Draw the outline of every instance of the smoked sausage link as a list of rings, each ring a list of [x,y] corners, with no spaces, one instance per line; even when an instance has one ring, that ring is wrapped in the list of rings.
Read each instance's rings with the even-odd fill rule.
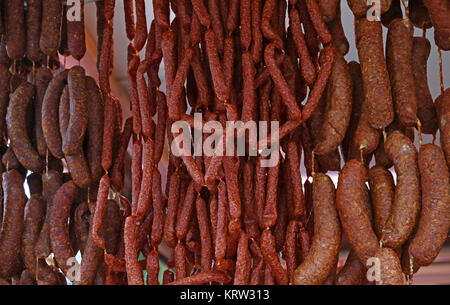
[[[409,237],[416,224],[420,209],[420,189],[419,172],[417,162],[417,152],[415,147],[409,138],[399,131],[393,131],[387,138],[384,147],[389,159],[393,162],[397,176],[397,182],[395,192],[395,198],[392,205],[391,214],[386,224],[381,240],[384,246],[394,249],[402,245]]]
[[[314,175],[313,190],[314,220],[314,235],[309,253],[301,265],[296,268],[293,275],[293,283],[297,285],[318,285],[322,283],[336,264],[339,252],[341,240],[341,228],[335,203],[335,192],[333,183],[327,175],[321,174]]]
[[[424,266],[431,264],[439,253],[446,240],[450,224],[449,175],[444,156],[441,149],[437,146],[432,144],[426,144],[420,148],[418,161],[422,191],[422,207],[418,224],[417,231],[409,246],[409,253],[412,255],[414,262]]]
[[[336,198],[336,203],[343,229],[360,260],[364,265],[368,259],[374,255],[378,248],[378,239],[373,230],[369,216],[365,207],[365,185],[367,173],[365,167],[360,161],[353,159],[346,163],[339,176]]]

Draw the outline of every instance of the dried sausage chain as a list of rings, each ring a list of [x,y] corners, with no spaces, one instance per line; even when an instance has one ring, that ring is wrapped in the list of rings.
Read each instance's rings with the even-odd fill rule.
[[[411,284],[415,272],[433,262],[446,242],[450,224],[449,180],[450,132],[450,88],[444,89],[441,63],[441,94],[434,102],[428,87],[427,64],[432,42],[442,51],[450,49],[449,0],[412,1],[403,14],[399,0],[381,1],[381,22],[368,19],[370,9],[363,0],[347,0],[354,15],[355,44],[360,62],[345,60],[350,45],[341,26],[340,0],[152,0],[154,20],[144,14],[151,1],[123,0],[125,34],[129,41],[126,62],[132,116],[124,118],[121,102],[111,91],[110,79],[113,69],[115,0],[96,1],[98,82],[79,65],[86,52],[84,13],[85,1],[80,0],[77,7],[68,7],[59,0],[0,1],[0,143],[2,179],[0,210],[0,284],[63,285],[70,281],[78,285],[120,285],[265,284]],[[184,120],[194,127],[194,113],[201,113],[206,122],[279,122],[279,160],[266,169],[264,156],[214,155],[177,156],[171,149],[179,130],[172,134],[176,121]],[[344,233],[352,248],[343,267],[337,266],[342,243]],[[170,251],[162,283],[158,282],[162,246]],[[379,278],[367,278],[370,260],[379,261]],[[435,136],[439,130],[440,143],[422,144],[421,132]],[[60,57],[72,56],[79,64],[69,68],[59,62]],[[336,189],[327,171],[339,171],[339,180]],[[434,27],[434,41],[426,39],[426,29]],[[414,37],[414,26],[424,30],[424,37]],[[418,129],[419,147],[414,146],[414,127]],[[257,134],[257,142],[267,141],[267,135]],[[383,42],[382,27],[388,28],[387,40]],[[159,70],[164,69],[165,83],[159,77]],[[25,194],[24,181],[30,190],[30,198]]]

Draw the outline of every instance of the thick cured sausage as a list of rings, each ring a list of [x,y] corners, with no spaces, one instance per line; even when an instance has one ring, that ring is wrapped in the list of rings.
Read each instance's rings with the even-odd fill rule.
[[[88,112],[87,95],[85,73],[84,69],[79,66],[75,66],[68,72],[68,87],[70,99],[70,118],[65,138],[63,142],[63,152],[66,156],[78,153],[83,143],[85,133],[88,123]]]
[[[97,246],[94,242],[91,234],[89,234],[86,243],[85,249],[83,254],[80,268],[81,276],[80,281],[75,282],[75,285],[89,285],[93,284],[98,265],[101,260],[103,252],[102,249]],[[90,225],[92,228],[94,214],[91,214],[90,219]]]
[[[42,158],[46,157],[48,149],[44,136],[43,131],[42,116],[42,112],[44,97],[49,84],[53,77],[52,71],[48,68],[43,66],[44,67],[39,67],[36,71],[36,86],[35,84],[36,90],[34,102],[34,110],[35,118],[34,116],[35,124],[35,135],[36,147],[39,154]]]
[[[389,81],[387,68],[385,62],[383,44],[381,23],[377,21],[368,21],[365,17],[355,21],[355,28],[356,44],[360,61],[366,102],[370,116],[369,117],[369,122],[374,128],[379,129],[386,127],[393,121],[394,116],[394,112],[391,93],[391,86]]]
[[[44,170],[44,163],[32,144],[26,128],[27,113],[27,109],[34,94],[34,86],[30,83],[26,82],[19,86],[13,94],[11,98],[10,105],[8,106],[7,117],[6,117],[8,133],[10,140],[11,146],[20,163],[26,168],[34,172],[40,172]]]
[[[5,11],[6,23],[6,49],[9,57],[13,60],[18,60],[22,59],[25,53],[26,49],[26,32],[25,25],[24,0],[9,0],[11,1],[6,1],[5,5],[6,13]]]
[[[84,0],[77,1],[70,1],[73,5],[72,10],[73,14],[69,17],[70,8],[67,8],[67,15],[62,17],[67,19],[67,45],[71,55],[77,60],[80,61],[84,56],[86,52],[85,32],[84,13]],[[80,19],[76,19],[77,16]]]
[[[92,77],[86,77],[86,84],[88,104],[88,123],[86,132],[87,138],[87,157],[91,174],[92,181],[98,181],[103,174],[103,169],[101,165],[103,141],[104,111],[104,102],[100,90],[95,81]]]
[[[78,193],[78,189],[73,181],[70,181],[61,186],[61,188],[56,193],[54,197],[54,201],[51,207],[49,223],[50,225],[50,237],[52,249],[59,267],[63,270],[64,274],[67,274],[71,266],[70,259],[73,259],[75,255],[71,246],[70,241],[68,223],[71,207]]]
[[[59,131],[58,110],[59,100],[66,83],[69,70],[64,70],[54,77],[49,84],[43,100],[42,109],[42,124],[43,134],[49,150],[54,157],[61,159],[65,156],[62,151],[62,139]]]
[[[375,253],[374,257],[379,259],[380,275],[380,280],[375,282],[378,285],[403,285],[403,278],[401,264],[399,259],[395,251],[389,248],[379,248],[379,250]]]
[[[414,263],[424,266],[431,264],[439,253],[447,238],[450,224],[449,175],[444,156],[441,149],[437,146],[432,144],[425,144],[420,150],[418,160],[422,191],[422,207],[418,224],[417,231],[410,244],[409,251],[413,258]]]
[[[397,182],[395,192],[395,198],[392,205],[391,214],[386,224],[381,241],[383,245],[394,249],[400,247],[408,238],[411,234],[416,224],[420,209],[420,189],[419,172],[417,162],[417,152],[415,146],[407,136],[398,131],[395,131],[388,135],[384,147],[389,159],[393,161],[397,177]]]
[[[26,46],[26,54],[27,58],[33,62],[39,62],[42,57],[39,45],[41,26],[42,4],[42,0],[27,0],[26,25],[26,37],[27,41]]]
[[[341,240],[341,229],[335,203],[335,192],[333,183],[328,176],[319,173],[314,176],[313,189],[314,219],[314,235],[309,253],[301,264],[296,269],[293,275],[293,284],[300,285],[317,285],[323,282],[334,267],[338,258],[339,251]]]
[[[328,83],[328,89],[327,89],[329,96],[327,103],[325,117],[322,126],[320,142],[315,146],[314,151],[316,154],[321,155],[330,153],[336,149],[342,141],[345,135],[350,119],[352,103],[352,82],[347,64],[342,54],[337,53],[335,59],[332,71]]]
[[[26,197],[23,188],[23,179],[21,174],[16,170],[10,170],[2,174],[2,182],[4,198],[3,205],[4,203],[3,211],[4,210],[2,226],[0,233],[0,258],[2,263],[0,265],[0,277],[9,278],[12,274],[20,256],[20,244],[23,230],[24,218],[24,210],[26,202]]]
[[[50,211],[53,204],[53,200],[54,196],[60,187],[63,183],[61,173],[51,169],[47,172],[42,175],[43,192],[43,196],[47,203],[46,214],[45,218],[44,223],[40,232],[39,237],[35,245],[35,253],[38,258],[44,258],[49,256],[51,251],[51,245],[49,232],[50,230]]]
[[[346,136],[341,147],[344,148],[345,160],[349,160],[360,157],[360,149],[366,154],[376,149],[378,144],[380,135],[378,131],[372,127],[368,121],[368,116],[369,114],[367,104],[365,101],[363,83],[360,65],[356,62],[352,61],[349,65],[350,74],[352,78],[353,88],[353,96],[352,115]]]
[[[361,261],[364,265],[371,256],[372,258],[378,248],[378,239],[373,230],[369,216],[365,207],[365,185],[367,172],[363,164],[359,161],[354,159],[347,162],[341,172],[339,176],[336,198],[336,203],[343,229],[349,240],[352,247]]]
[[[383,231],[387,221],[390,215],[392,206],[394,199],[394,195],[395,187],[393,178],[391,172],[381,166],[377,165],[368,170],[368,177],[373,208],[374,218],[374,229],[379,239],[383,235]]]
[[[63,5],[62,1],[56,0],[42,0],[42,17],[41,28],[43,29],[40,34],[40,43],[39,43],[41,51],[47,56],[51,56],[57,52],[59,45],[60,39],[60,35],[63,13]]]
[[[71,154],[65,155],[65,158],[71,177],[77,186],[81,188],[85,188],[89,186],[91,181],[91,176],[89,166],[84,154],[83,148],[84,147],[80,146],[75,154]],[[68,85],[62,92],[59,108],[59,118],[60,132],[64,143],[66,141],[68,132],[68,128],[70,120],[70,99]]]
[[[366,19],[365,16],[369,8],[371,8],[373,4],[372,2],[366,2],[366,0],[347,0],[347,2],[355,17],[358,18],[362,19]],[[388,11],[391,5],[391,0],[381,0],[379,4],[380,6],[380,13],[381,15]],[[374,13],[375,12],[372,12],[372,18]],[[360,17],[364,17],[365,18],[360,18]]]
[[[336,285],[362,285],[366,283],[366,275],[367,269],[360,261],[354,250],[350,250],[344,265],[337,275],[336,279],[335,281]]]
[[[25,266],[32,274],[36,274],[36,265],[35,244],[39,236],[40,231],[43,223],[43,218],[45,211],[45,201],[41,194],[33,194],[28,201],[25,207],[24,214],[24,223],[21,246],[21,255]]]
[[[413,27],[409,19],[396,19],[390,23],[387,36],[386,49],[386,61],[390,79],[392,91],[392,96],[397,116],[402,125],[408,127],[417,125],[417,103],[412,65],[413,31]]]

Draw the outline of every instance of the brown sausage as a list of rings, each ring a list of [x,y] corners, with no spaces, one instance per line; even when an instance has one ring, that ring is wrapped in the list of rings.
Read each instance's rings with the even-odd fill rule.
[[[394,191],[395,187],[393,178],[391,172],[381,166],[377,165],[368,170],[368,177],[370,188],[370,192],[372,200],[374,216],[374,228],[377,235],[380,239],[383,233],[383,230],[390,215],[392,204],[394,200]]]
[[[275,245],[275,238],[271,233],[270,229],[267,229],[262,232],[260,239],[261,245],[261,249],[265,261],[270,267],[276,280],[279,285],[285,285],[289,283],[287,272],[282,265],[276,252]]]
[[[41,28],[43,29],[40,34],[40,48],[43,53],[48,56],[52,56],[58,50],[60,39],[60,34],[63,15],[63,2],[56,0],[42,0],[42,17]]]
[[[422,191],[422,207],[417,229],[417,231],[410,244],[409,248],[409,252],[412,256],[414,262],[422,266],[431,264],[439,253],[446,240],[450,225],[449,176],[443,152],[438,146],[431,144],[426,144],[420,148],[418,160]]]
[[[38,258],[44,258],[49,256],[51,252],[51,245],[49,232],[50,230],[50,211],[53,204],[53,200],[54,196],[62,184],[63,184],[62,177],[57,171],[51,169],[47,172],[42,175],[43,192],[43,196],[47,203],[46,214],[45,218],[44,223],[40,232],[39,237],[35,245],[35,253]]]
[[[347,0],[347,2],[355,17],[358,18],[362,19],[366,19],[367,18],[362,18],[360,17],[365,17],[366,14],[368,10],[368,9],[374,4],[370,2],[366,2],[365,0]],[[391,5],[391,0],[381,0],[379,4],[380,6],[380,13],[381,15],[388,11]],[[375,12],[372,12],[372,18],[374,13]]]
[[[136,214],[139,218],[143,218],[146,214],[149,209],[150,201],[152,193],[152,182],[153,176],[152,172],[154,167],[153,160],[154,143],[151,139],[147,139],[143,145],[143,167],[142,171],[143,173],[137,207]]]
[[[39,45],[41,26],[42,4],[42,0],[27,0],[26,25],[26,37],[27,41],[26,46],[26,54],[27,58],[33,62],[39,62],[42,57]],[[37,80],[40,78],[36,78]]]
[[[178,205],[179,198],[180,178],[179,172],[175,171],[170,177],[169,191],[169,195],[166,216],[164,224],[164,237],[165,241],[170,248],[175,248],[176,244],[176,236],[175,232],[176,220],[176,213]]]
[[[295,8],[291,9],[289,14],[290,18],[290,29],[291,27],[293,41],[301,64],[300,68],[301,68],[302,75],[308,85],[313,85],[316,75],[316,70],[309,53],[301,27],[301,21],[299,12]]]
[[[111,182],[114,187],[118,192],[122,191],[124,180],[123,174],[125,159],[129,142],[132,134],[132,125],[133,121],[131,117],[126,120],[126,121],[121,134],[118,140],[118,145],[113,165],[111,169]]]
[[[380,139],[380,134],[377,129],[373,128],[369,121],[370,113],[369,105],[364,97],[364,93],[361,68],[360,65],[354,64],[351,70],[352,79],[354,84],[353,98],[362,98],[360,117],[359,117],[354,134],[354,138],[349,149],[348,159],[359,158],[360,154],[360,150],[366,156],[373,152],[378,146]]]
[[[84,0],[78,1],[72,1],[74,6],[71,8],[75,8],[75,5],[80,5],[76,7],[79,8],[79,20],[75,20],[76,12],[74,12],[71,16],[74,20],[70,20],[68,15],[70,10],[69,6],[67,9],[67,16],[62,17],[67,19],[67,39],[68,49],[70,53],[76,60],[80,61],[84,57],[86,50],[85,34],[84,13]]]
[[[379,248],[379,250],[375,253],[374,257],[379,259],[380,275],[380,281],[376,281],[376,285],[403,285],[403,278],[401,264],[399,259],[395,251],[389,248]]]
[[[66,81],[68,76],[69,70],[64,70],[56,75],[49,84],[45,94],[42,106],[42,124],[43,134],[49,150],[54,157],[61,159],[64,157],[62,150],[62,139],[59,131],[58,112],[59,99],[63,90],[66,85]]]
[[[138,260],[138,254],[136,248],[137,224],[137,220],[136,216],[128,216],[125,221],[124,233],[125,243],[125,258],[128,283],[128,285],[144,285],[142,272]]]
[[[77,186],[84,188],[88,187],[91,181],[90,169],[86,159],[84,155],[83,147],[80,145],[76,154],[65,155],[66,163],[70,173],[71,177]],[[66,141],[68,132],[68,127],[70,120],[70,98],[69,93],[68,86],[66,86],[61,97],[59,108],[59,122],[61,135],[64,143]]]
[[[312,138],[312,143],[303,143],[304,147],[308,146],[305,150],[305,156],[308,155],[307,157],[310,158],[313,149],[312,145],[317,145],[320,143],[323,123],[325,116],[326,107],[328,102],[329,97],[328,92],[328,88],[326,88],[325,91],[319,101],[317,107],[314,112],[310,117],[307,122],[308,127],[303,130],[302,135],[303,139],[304,137],[304,142],[311,139],[306,139],[310,137]],[[319,155],[315,159],[316,163],[317,161],[323,171],[336,170],[340,170],[340,159],[339,152],[337,149],[327,154]],[[308,168],[311,164],[312,160],[307,160],[306,165],[307,163]],[[309,152],[309,147],[311,144],[311,152]],[[317,171],[320,169],[316,166],[315,169]]]
[[[87,157],[91,174],[92,181],[98,181],[103,174],[103,169],[101,165],[103,141],[104,111],[104,102],[100,90],[95,81],[92,77],[86,77],[86,84],[88,104],[88,123],[86,132],[87,138]]]
[[[226,284],[232,281],[232,277],[227,274],[217,270],[207,271],[198,273],[191,276],[178,279],[178,278],[174,281],[167,284],[169,285],[200,285],[205,284],[211,282],[222,283]]]
[[[417,125],[417,99],[415,91],[415,86],[412,66],[413,34],[414,29],[409,19],[396,19],[390,23],[387,36],[386,49],[386,60],[391,84],[392,96],[397,116],[402,125],[408,127]]]
[[[282,100],[286,107],[287,107],[288,115],[291,120],[298,120],[303,116],[297,104],[295,97],[293,93],[288,86],[284,77],[281,71],[277,65],[275,59],[275,43],[270,43],[266,48],[264,52],[264,60],[266,64],[276,87],[282,96]]]
[[[325,117],[322,125],[321,134],[321,141],[314,147],[314,152],[319,155],[327,154],[335,150],[343,140],[346,131],[350,120],[352,101],[352,83],[347,64],[342,54],[337,53],[335,59],[332,71],[328,83],[328,93],[330,96],[326,109]]]
[[[365,17],[355,21],[355,28],[356,44],[360,61],[364,87],[365,97],[369,113],[369,122],[374,128],[379,129],[386,127],[393,121],[394,116],[394,112],[391,93],[391,86],[389,81],[387,68],[385,62],[383,44],[381,23],[377,21],[368,21]]]
[[[299,285],[304,284],[308,285],[321,284],[327,277],[330,272],[334,267],[338,258],[339,251],[341,240],[341,230],[335,203],[335,192],[333,183],[328,176],[319,173],[314,176],[313,189],[314,219],[314,235],[309,253],[301,264],[295,270],[293,276],[293,284]]]
[[[6,118],[8,133],[10,140],[11,146],[20,163],[26,168],[34,172],[41,172],[44,168],[44,163],[33,146],[29,137],[26,126],[27,114],[27,109],[34,94],[34,86],[30,83],[26,82],[19,86],[13,94],[9,105]]]
[[[146,16],[145,1],[143,0],[137,0],[135,1],[136,11],[136,34],[134,38],[134,43],[136,47],[136,50],[139,51],[143,48],[147,39],[147,23]]]
[[[420,209],[420,191],[419,172],[417,162],[417,151],[410,139],[397,130],[388,135],[384,148],[389,158],[394,164],[395,170],[397,174],[397,182],[395,192],[395,198],[391,210],[391,214],[386,224],[381,241],[383,245],[394,249],[399,247],[405,242],[412,232],[418,218]]]
[[[289,164],[290,170],[291,184],[293,196],[293,217],[298,218],[305,215],[306,211],[303,193],[302,186],[302,180],[300,170],[300,158],[299,153],[301,153],[294,141],[290,141],[287,146],[288,146],[287,156]]]
[[[84,69],[79,66],[75,66],[68,72],[68,87],[70,99],[70,118],[65,139],[63,142],[63,151],[66,156],[78,153],[82,146],[84,137],[88,122],[88,110],[87,97],[85,73]]]
[[[429,41],[423,37],[413,37],[412,54],[412,68],[413,72],[416,96],[417,96],[417,115],[421,123],[421,129],[422,133],[431,134],[435,134],[438,128],[438,121],[436,111],[428,85],[427,68],[427,62],[430,54],[431,46]]]
[[[201,245],[201,270],[206,271],[211,269],[212,257],[212,239],[210,229],[209,221],[206,204],[205,200],[201,196],[197,196],[196,202],[195,203],[195,207],[198,224],[200,233]]]
[[[153,216],[153,220],[151,232],[151,237],[150,241],[153,248],[157,249],[162,240],[164,223],[164,204],[162,196],[161,185],[161,175],[158,169],[156,167],[153,171],[152,186],[152,198]]]
[[[339,178],[336,196],[336,202],[343,229],[349,240],[352,247],[358,256],[361,262],[365,264],[370,257],[373,257],[378,248],[378,239],[373,230],[369,216],[365,207],[365,185],[367,172],[363,164],[359,161],[354,159],[347,162],[341,172]]]
[[[93,284],[98,265],[101,260],[103,252],[102,249],[97,246],[94,242],[91,234],[89,234],[86,243],[85,249],[82,257],[80,269],[81,277],[80,281],[75,282],[75,285],[91,285]],[[91,214],[90,219],[90,227],[92,227],[94,214]]]
[[[25,25],[24,0],[10,0],[5,3],[6,31],[6,47],[9,58],[13,60],[21,60],[25,54],[26,48],[26,32]]]
[[[348,255],[344,265],[337,275],[335,283],[338,285],[362,285],[366,283],[366,275],[367,269],[360,261],[354,250],[350,250],[349,255]]]
[[[227,197],[227,193],[225,182],[220,181],[218,187],[218,198],[217,221],[216,231],[215,252],[215,259],[219,264],[224,259],[226,254],[227,234],[227,215],[226,215],[228,207]]]
[[[341,144],[341,148],[344,158],[345,162],[354,158],[359,158],[359,149],[356,148],[354,144],[355,135],[359,122],[363,122],[360,120],[362,113],[362,108],[365,100],[364,97],[364,92],[360,64],[355,61],[351,61],[348,65],[350,74],[352,79],[353,91],[352,113],[350,118],[349,127],[343,140]],[[370,126],[366,118],[366,124]],[[367,110],[367,106],[365,109]]]
[[[24,210],[26,202],[26,197],[23,188],[23,179],[21,174],[15,170],[11,170],[3,173],[2,178],[3,192],[4,196],[3,207],[4,212],[2,226],[0,233],[0,258],[2,263],[0,265],[0,277],[8,278],[13,275],[15,265],[16,265],[20,257],[20,244],[23,230],[24,220]]]
[[[251,256],[248,245],[249,239],[247,235],[244,231],[241,231],[238,244],[237,251],[237,255],[235,272],[234,277],[234,285],[246,285],[249,283],[251,268],[250,263],[251,265]]]
[[[45,211],[45,201],[41,194],[33,194],[28,201],[25,207],[24,214],[25,217],[22,237],[21,250],[21,255],[25,266],[32,274],[36,274],[36,264],[37,260],[35,254],[35,244],[39,236],[40,231],[43,223],[43,218]]]
[[[114,136],[115,114],[114,105],[115,103],[112,97],[107,96],[105,100],[104,115],[103,141],[102,154],[102,158],[101,162],[102,168],[106,171],[108,171],[112,164],[113,158],[113,148]]]
[[[68,224],[68,220],[72,204],[78,192],[78,188],[73,181],[70,181],[61,186],[61,188],[56,193],[54,197],[54,201],[51,207],[49,223],[50,227],[50,237],[52,249],[59,267],[63,270],[64,274],[68,273],[70,269],[69,259],[73,259],[75,255],[73,252],[70,242]]]
[[[35,118],[34,116],[35,124],[35,133],[36,147],[39,154],[42,158],[46,157],[47,152],[48,150],[43,133],[42,114],[42,110],[44,97],[48,86],[53,77],[52,72],[49,68],[42,66],[44,67],[39,67],[36,71],[36,90],[34,102],[34,106]]]

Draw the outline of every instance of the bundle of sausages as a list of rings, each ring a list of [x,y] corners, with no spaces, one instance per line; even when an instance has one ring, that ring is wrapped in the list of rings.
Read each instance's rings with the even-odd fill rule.
[[[434,261],[447,239],[450,223],[449,181],[450,135],[450,89],[446,89],[434,102],[428,88],[427,63],[431,45],[425,37],[413,37],[413,28],[434,28],[434,41],[442,51],[450,49],[450,1],[442,0],[405,1],[405,17],[399,0],[381,0],[381,21],[369,21],[366,0],[347,0],[355,18],[355,38],[359,61],[345,62],[349,46],[342,27],[339,0],[152,0],[154,20],[148,21],[145,13],[149,0],[124,0],[125,33],[129,41],[127,57],[131,117],[124,119],[120,101],[111,93],[110,78],[113,69],[115,0],[97,1],[98,83],[79,64],[69,68],[60,64],[58,56],[70,56],[79,61],[85,56],[84,1],[80,0],[79,19],[67,18],[69,9],[59,0],[0,1],[0,122],[3,202],[0,211],[0,284],[63,285],[67,280],[79,285],[108,284],[159,285],[160,247],[171,249],[162,284],[341,284],[401,284],[412,281],[413,274]],[[279,122],[279,159],[273,167],[264,167],[265,156],[214,155],[176,155],[170,148],[180,132],[171,129],[181,119],[189,124],[192,135],[197,131],[193,113],[202,113],[203,125],[214,120],[225,127],[226,122]],[[415,132],[435,135],[439,129],[441,148],[435,142],[414,147]],[[337,268],[344,233],[352,248],[343,267]],[[372,260],[379,260],[379,279],[366,277]],[[246,143],[267,141],[271,136],[246,133]],[[339,171],[337,190],[326,172]],[[388,27],[385,55],[382,26]],[[306,167],[307,178],[301,175],[300,167]],[[160,78],[159,70],[164,70],[164,83]],[[125,191],[130,180],[131,195]],[[81,265],[77,261],[76,254],[81,253]],[[125,162],[130,151],[132,162]]]

